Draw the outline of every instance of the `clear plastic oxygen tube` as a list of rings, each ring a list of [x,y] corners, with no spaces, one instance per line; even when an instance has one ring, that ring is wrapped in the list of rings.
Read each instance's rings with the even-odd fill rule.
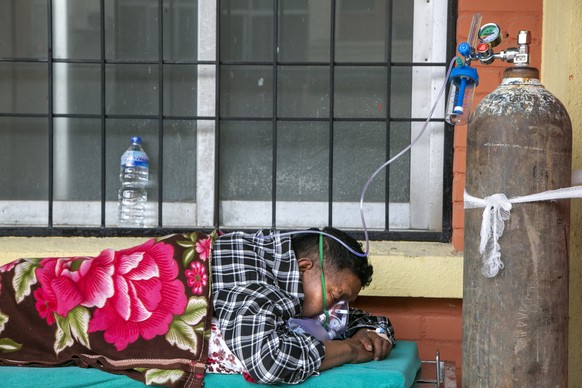
[[[364,198],[368,188],[371,183],[378,174],[391,163],[400,157],[414,146],[423,135],[426,130],[438,103],[446,87],[452,69],[457,57],[454,57],[450,62],[442,85],[437,96],[420,132],[419,133],[408,146],[403,149],[396,155],[376,169],[370,176],[363,187],[360,198],[360,215],[365,238],[365,250],[363,254],[356,251],[334,236],[325,232],[316,230],[293,231],[289,232],[281,233],[280,236],[288,236],[298,234],[303,234],[310,233],[324,235],[335,240],[355,255],[361,257],[366,257],[369,253],[369,237],[364,214]]]
[[[364,198],[367,191],[368,187],[376,176],[391,163],[400,157],[414,146],[423,135],[426,130],[438,103],[446,87],[452,69],[456,61],[457,57],[454,57],[450,62],[442,85],[437,96],[420,132],[419,133],[408,146],[403,149],[396,155],[377,168],[370,176],[363,187],[360,198],[360,213],[365,239],[365,251],[364,255],[351,251],[357,255],[363,257],[367,256],[369,252],[369,237],[364,215]]]

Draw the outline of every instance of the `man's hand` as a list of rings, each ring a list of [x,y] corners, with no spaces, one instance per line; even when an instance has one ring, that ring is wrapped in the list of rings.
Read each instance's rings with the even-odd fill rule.
[[[392,349],[392,343],[374,330],[366,329],[364,328],[359,330],[352,336],[351,340],[358,340],[361,344],[368,352],[372,353],[372,358],[375,360],[382,360],[386,358],[390,353]]]
[[[337,340],[323,341],[326,348],[326,353],[321,365],[320,370],[324,370],[347,363],[361,363],[373,360],[381,360],[387,357],[393,348],[391,342],[381,336],[373,330],[363,328],[357,331],[355,335],[348,339],[344,340]]]

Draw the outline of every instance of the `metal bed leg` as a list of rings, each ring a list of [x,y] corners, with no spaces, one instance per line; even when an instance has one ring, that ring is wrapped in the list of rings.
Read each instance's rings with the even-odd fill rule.
[[[440,353],[437,349],[434,361],[430,360],[421,360],[421,368],[414,383],[413,387],[416,388],[432,387],[437,388],[457,388],[455,365],[453,362],[441,361]]]

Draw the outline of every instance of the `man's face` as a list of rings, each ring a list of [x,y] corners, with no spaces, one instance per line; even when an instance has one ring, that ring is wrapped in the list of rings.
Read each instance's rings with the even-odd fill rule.
[[[303,289],[305,297],[303,307],[302,316],[312,318],[317,316],[323,312],[323,299],[321,273],[319,265],[306,258],[301,258],[299,262],[302,278]],[[326,308],[328,309],[339,301],[346,301],[350,303],[354,301],[361,289],[361,283],[358,277],[349,270],[345,269],[341,271],[333,271],[324,267],[325,284],[326,288]]]

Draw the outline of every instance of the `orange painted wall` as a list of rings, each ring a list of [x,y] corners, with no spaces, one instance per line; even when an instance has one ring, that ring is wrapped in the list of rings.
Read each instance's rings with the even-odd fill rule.
[[[455,362],[458,386],[460,387],[462,368],[462,301],[457,299],[416,298],[396,297],[366,297],[360,296],[354,304],[360,308],[375,315],[385,316],[389,318],[393,326],[397,340],[413,340],[418,344],[420,360],[434,360],[438,349],[441,359]]]
[[[419,352],[422,359],[434,359],[437,349],[445,359],[461,363],[460,352],[457,351],[461,344],[462,336],[462,326],[460,321],[462,308],[461,299],[408,298],[404,297],[379,298],[375,297],[359,297],[356,303],[358,307],[375,315],[388,316],[395,330],[397,339],[412,340],[419,342]],[[441,341],[447,341],[446,345]]]

